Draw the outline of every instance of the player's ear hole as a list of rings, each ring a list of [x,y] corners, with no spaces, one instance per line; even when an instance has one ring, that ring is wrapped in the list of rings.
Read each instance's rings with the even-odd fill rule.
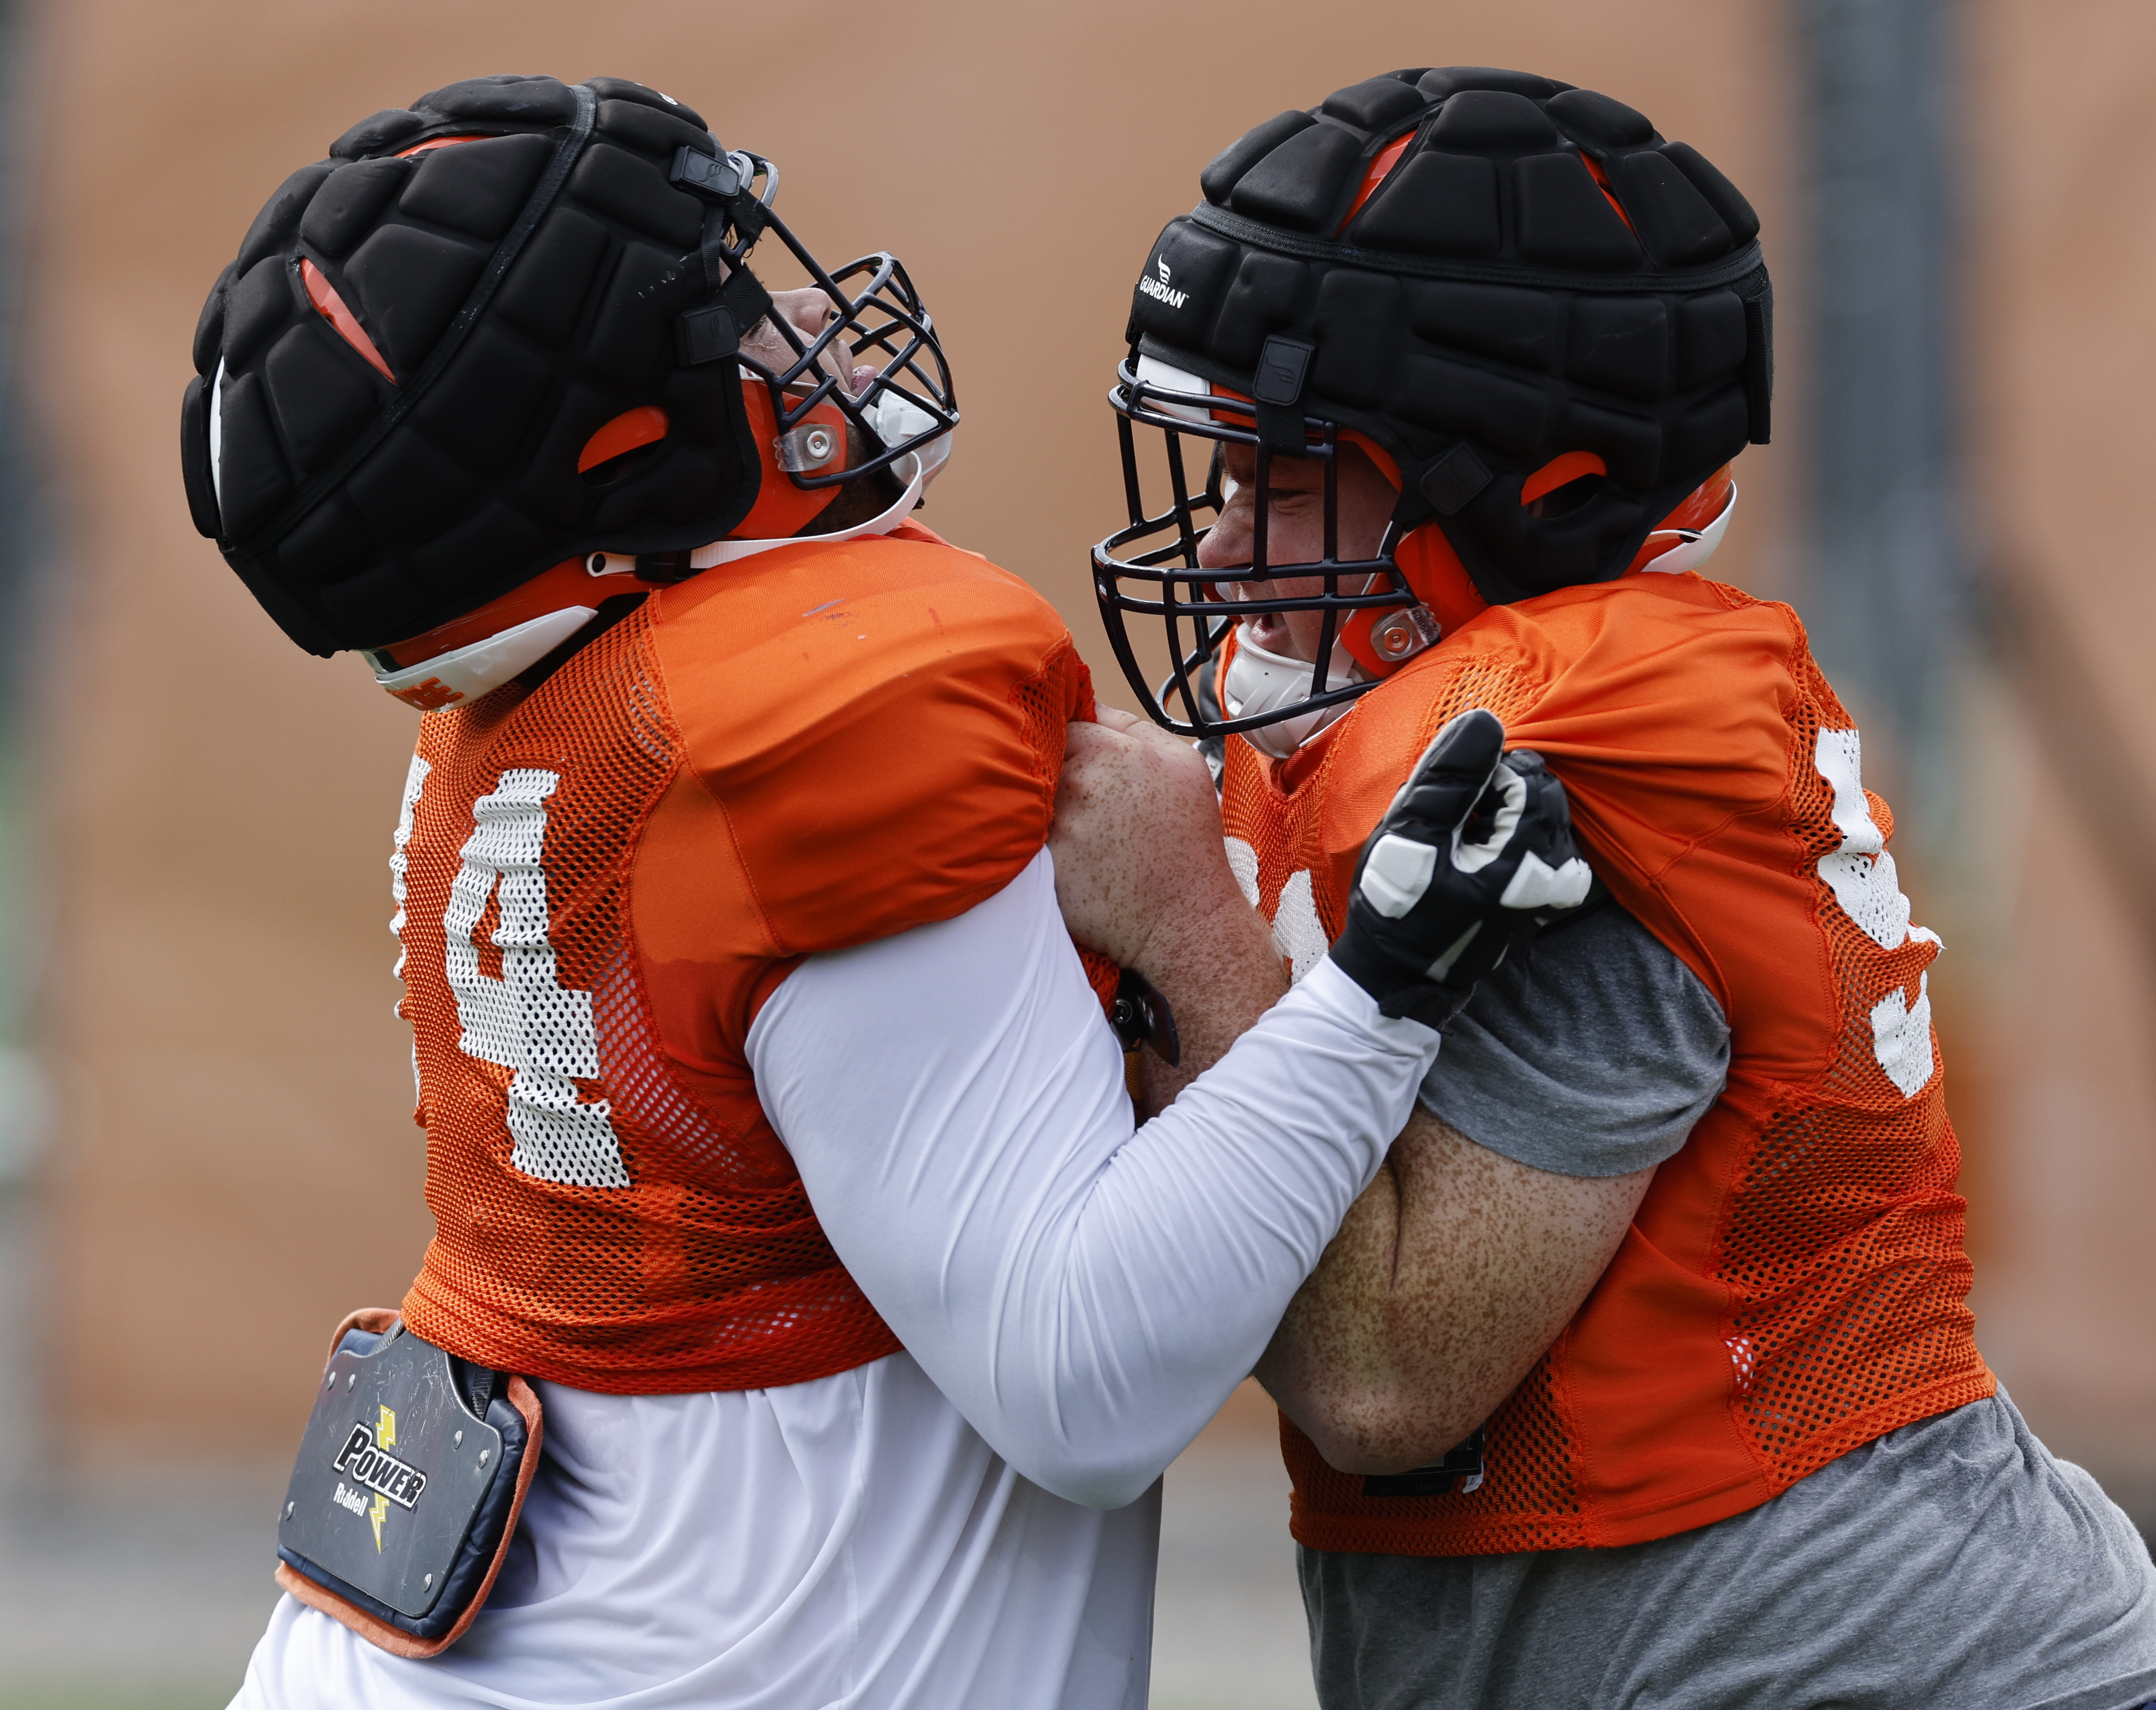
[[[1521,506],[1528,515],[1539,520],[1552,520],[1572,514],[1595,499],[1606,482],[1607,466],[1601,456],[1589,452],[1574,451],[1560,454],[1529,475],[1522,487]]]
[[[670,426],[665,411],[655,406],[644,406],[625,412],[603,424],[587,440],[578,458],[578,474],[588,484],[603,487],[623,479],[658,457]]]

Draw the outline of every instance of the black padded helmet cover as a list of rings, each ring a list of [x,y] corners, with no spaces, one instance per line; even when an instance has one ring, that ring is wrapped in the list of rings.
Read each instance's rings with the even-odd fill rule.
[[[1752,208],[1696,150],[1662,140],[1643,115],[1606,96],[1527,74],[1481,68],[1399,70],[1337,91],[1312,111],[1281,114],[1231,145],[1201,175],[1204,202],[1161,233],[1135,294],[1131,338],[1144,354],[1259,399],[1261,433],[1267,398],[1368,433],[1400,464],[1404,527],[1435,515],[1486,596],[1497,602],[1622,575],[1654,524],[1746,443],[1767,441],[1771,381],[1771,293]],[[1518,501],[1525,479],[1561,452],[1599,453],[1609,474],[1594,497],[1560,516],[1531,516]],[[1378,154],[1405,136],[1406,151],[1351,219],[1350,207]],[[1303,378],[1293,401],[1279,392],[1300,367]]]
[[[706,203],[669,180],[679,150],[721,152],[699,115],[652,89],[613,78],[571,86],[547,76],[495,76],[457,83],[359,123],[272,196],[204,305],[182,414],[182,462],[193,518],[291,637],[316,653],[382,646],[425,632],[582,551],[675,552],[723,537],[753,504],[762,470],[733,361],[679,361],[675,319],[707,294],[697,259]],[[670,425],[665,440],[609,484],[579,478],[578,456],[596,428],[643,404],[663,407]],[[396,376],[387,380],[310,302],[302,261],[324,275]],[[404,155],[433,138],[482,138]]]

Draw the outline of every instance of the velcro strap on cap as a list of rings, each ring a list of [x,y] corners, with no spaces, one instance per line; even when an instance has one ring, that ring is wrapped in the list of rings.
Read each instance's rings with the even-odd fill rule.
[[[1301,457],[1307,455],[1303,414],[1300,406],[1304,384],[1317,346],[1309,341],[1277,334],[1265,339],[1253,382],[1256,431],[1261,442],[1274,453]]]
[[[753,327],[770,313],[773,300],[757,277],[745,267],[737,267],[716,293],[719,300],[684,311],[675,320],[677,359],[681,366],[692,366],[736,355],[743,330]]]
[[[1493,478],[1490,468],[1471,444],[1463,439],[1441,455],[1423,473],[1416,484],[1434,510],[1440,515],[1454,515],[1478,495]]]
[[[717,202],[731,203],[744,187],[742,175],[729,156],[722,151],[715,156],[707,155],[685,144],[677,152],[670,175],[671,182]]]
[[[685,144],[677,152],[670,173],[670,182],[699,196],[723,211],[742,243],[752,243],[762,235],[765,223],[763,206],[750,191],[753,177],[743,173],[723,148],[713,157]],[[706,246],[710,243],[711,229],[707,222]]]
[[[720,299],[739,328],[751,329],[770,314],[773,300],[755,274],[746,267],[738,267],[719,290]]]
[[[722,304],[711,304],[682,312],[675,320],[677,361],[680,366],[689,367],[734,356],[739,348],[739,330],[732,314]]]

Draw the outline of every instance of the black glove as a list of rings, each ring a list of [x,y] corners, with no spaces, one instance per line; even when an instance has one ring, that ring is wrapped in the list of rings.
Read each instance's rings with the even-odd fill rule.
[[[1377,1001],[1383,1013],[1441,1027],[1466,1002],[1476,984],[1555,914],[1578,906],[1589,895],[1594,876],[1574,847],[1564,789],[1533,751],[1503,752],[1504,728],[1495,714],[1477,708],[1451,720],[1435,736],[1368,841],[1358,863],[1344,929],[1330,950],[1332,959]]]

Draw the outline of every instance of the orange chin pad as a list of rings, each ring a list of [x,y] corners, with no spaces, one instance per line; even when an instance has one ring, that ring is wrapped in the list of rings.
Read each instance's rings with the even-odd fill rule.
[[[1357,610],[1347,617],[1339,627],[1338,643],[1368,673],[1378,678],[1388,676],[1406,661],[1388,661],[1376,651],[1372,632],[1379,618],[1393,616],[1397,607],[1373,607]]]
[[[1399,543],[1393,556],[1412,593],[1422,602],[1446,636],[1487,608],[1439,524],[1431,520],[1411,530]],[[1378,654],[1370,632],[1399,609],[1389,607],[1359,611],[1342,625],[1340,643],[1363,668],[1378,678],[1388,676],[1413,659],[1389,660]]]

